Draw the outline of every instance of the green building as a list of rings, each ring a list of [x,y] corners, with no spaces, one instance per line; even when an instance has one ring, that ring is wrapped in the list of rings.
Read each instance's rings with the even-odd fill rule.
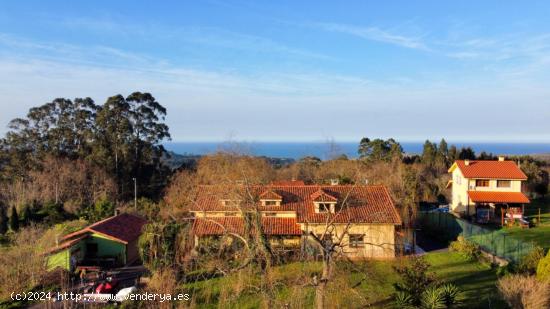
[[[131,264],[139,259],[138,246],[138,240],[141,234],[142,228],[146,222],[143,218],[130,214],[120,214],[95,223],[76,232],[67,235],[62,238],[60,244],[48,251],[47,256],[47,262],[49,270],[59,267],[72,271],[77,266],[94,266],[115,267],[127,265]]]

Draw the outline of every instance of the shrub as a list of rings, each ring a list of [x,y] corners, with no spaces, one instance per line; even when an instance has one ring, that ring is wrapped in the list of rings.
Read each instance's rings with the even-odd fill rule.
[[[536,280],[534,276],[511,275],[501,278],[498,282],[498,288],[503,297],[510,307],[514,309],[519,308],[531,309],[546,308],[550,305],[550,294],[549,290],[550,284]]]
[[[526,255],[521,260],[517,267],[517,271],[525,274],[532,275],[536,273],[539,262],[545,257],[545,250],[541,247],[537,246]]]
[[[462,236],[459,236],[456,241],[451,242],[449,248],[452,252],[453,251],[457,252],[464,257],[470,260],[473,260],[478,259],[481,253],[479,247],[474,243],[467,240]]]
[[[416,308],[413,304],[413,299],[411,295],[407,293],[403,292],[397,292],[394,297],[394,303],[393,301],[394,308],[399,309],[404,308],[402,309]]]
[[[415,304],[415,300],[413,296],[405,292],[397,292],[395,295],[393,304],[395,308],[412,308],[435,309],[452,308],[461,305],[463,297],[460,291],[454,284],[446,284],[442,285],[432,285],[426,288],[419,297],[419,304]]]
[[[432,286],[427,289],[422,293],[421,298],[421,308],[430,309],[443,309],[447,307],[445,304],[441,288],[437,288]]]
[[[435,282],[435,278],[432,274],[428,274],[429,264],[421,257],[413,257],[410,262],[403,266],[395,267],[395,271],[401,276],[401,282],[394,284],[394,287],[397,292],[402,292],[408,295],[412,298],[411,305],[419,305],[421,302],[421,295],[429,286]]]
[[[463,296],[459,288],[453,284],[444,284],[444,285],[440,287],[444,303],[448,308],[462,304],[463,300]]]
[[[542,281],[549,282],[550,282],[550,252],[548,252],[548,254],[543,258],[539,261],[536,272],[537,278],[538,279]]]
[[[497,266],[496,270],[496,274],[498,277],[502,277],[513,274],[516,272],[516,269],[513,263],[508,263],[507,265],[503,266]]]

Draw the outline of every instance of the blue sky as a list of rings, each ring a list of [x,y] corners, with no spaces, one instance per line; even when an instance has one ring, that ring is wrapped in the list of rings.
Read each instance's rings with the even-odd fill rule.
[[[175,141],[215,141],[231,139],[254,141],[281,141],[318,140],[355,141],[362,137],[395,137],[402,140],[440,139],[479,141],[550,141],[550,2],[530,1],[528,5],[513,1],[365,1],[335,3],[331,1],[65,1],[12,1],[3,3],[0,13],[0,132],[5,132],[8,120],[24,115],[29,107],[45,103],[57,97],[92,97],[98,104],[114,93],[126,95],[136,90],[151,92],[168,110],[167,121]]]

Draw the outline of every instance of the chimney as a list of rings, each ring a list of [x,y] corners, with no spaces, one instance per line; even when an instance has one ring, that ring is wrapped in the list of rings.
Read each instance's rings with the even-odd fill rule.
[[[338,185],[339,184],[339,180],[337,179],[330,179],[330,182],[332,186]]]
[[[369,184],[369,180],[367,179],[365,179],[365,185],[368,185]]]
[[[115,216],[119,215],[119,211],[120,213],[119,209],[116,209],[115,207],[114,214]]]
[[[498,155],[498,160],[499,162],[503,162],[505,159],[505,157],[501,155],[499,157]]]
[[[470,160],[469,159],[465,159],[464,162],[465,165],[468,166],[470,165]]]

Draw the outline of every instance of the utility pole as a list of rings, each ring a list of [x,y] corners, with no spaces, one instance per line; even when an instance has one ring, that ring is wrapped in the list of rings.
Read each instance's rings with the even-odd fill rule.
[[[132,178],[134,182],[134,207],[137,212],[137,180],[134,176],[134,178]]]

